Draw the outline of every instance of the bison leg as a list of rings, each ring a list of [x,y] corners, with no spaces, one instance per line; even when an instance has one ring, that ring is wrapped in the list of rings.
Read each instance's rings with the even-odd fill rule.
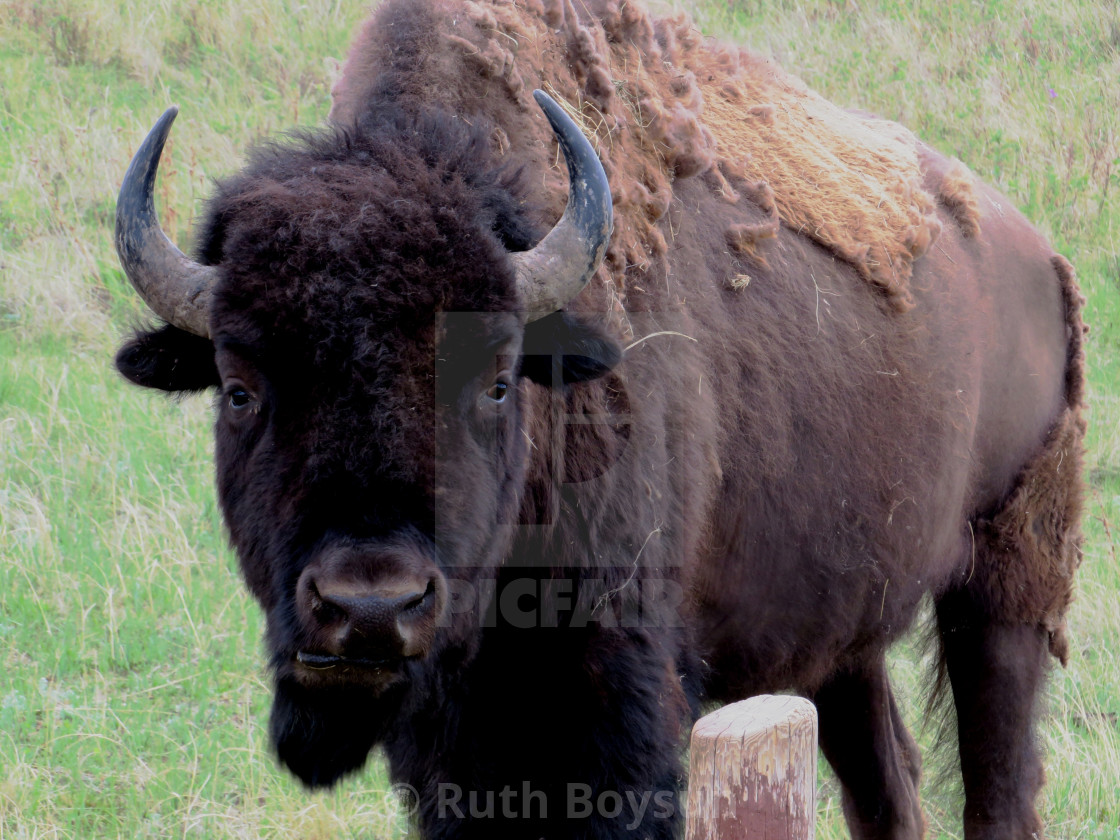
[[[919,801],[920,756],[916,743],[903,724],[890,685],[884,660],[881,655],[872,662],[834,675],[812,698],[818,707],[821,748],[841,781],[845,815],[854,839],[916,840],[924,835],[924,820]]]
[[[1032,729],[1036,698],[1043,681],[1049,638],[1044,627],[1021,623],[1001,623],[993,620],[968,591],[954,591],[940,598],[937,608],[944,653],[956,708],[961,768],[965,792],[964,827],[966,840],[1025,840],[1042,836],[1042,824],[1033,805],[1045,775],[1034,745]]]
[[[1081,560],[1080,544],[1082,439],[1085,429],[1076,393],[1070,396],[1071,405],[1055,423],[1042,450],[1024,469],[1017,486],[994,516],[978,518],[971,523],[967,550],[962,551],[959,581],[938,599],[937,610],[944,660],[953,690],[965,800],[964,823],[966,840],[1023,840],[1040,836],[1042,828],[1034,803],[1045,776],[1033,740],[1033,721],[1049,653],[1064,663],[1068,655],[1065,615],[1072,598],[1073,576]],[[1080,323],[1071,323],[1071,332],[1080,336]],[[1079,382],[1080,372],[1070,372],[1070,382]]]

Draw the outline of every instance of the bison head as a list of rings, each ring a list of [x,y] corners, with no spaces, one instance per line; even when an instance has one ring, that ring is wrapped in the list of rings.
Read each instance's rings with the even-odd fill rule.
[[[219,185],[201,233],[198,263],[179,253],[158,228],[151,200],[156,165],[176,111],[165,113],[137,153],[120,192],[117,240],[122,263],[137,290],[168,326],[137,335],[117,354],[118,369],[139,385],[175,391],[216,387],[216,466],[220,502],[247,584],[267,613],[268,639],[278,687],[271,729],[281,756],[308,784],[325,784],[361,763],[378,733],[370,707],[406,695],[432,665],[469,661],[478,629],[449,615],[448,598],[477,574],[500,564],[522,512],[532,447],[528,428],[535,405],[556,389],[600,376],[620,359],[618,344],[597,326],[560,311],[597,270],[611,230],[611,201],[605,175],[589,143],[555,103],[537,92],[566,157],[571,188],[565,216],[534,248],[518,171],[491,161],[485,131],[444,113],[411,113],[391,105],[372,108],[353,126],[258,149],[245,172]]]

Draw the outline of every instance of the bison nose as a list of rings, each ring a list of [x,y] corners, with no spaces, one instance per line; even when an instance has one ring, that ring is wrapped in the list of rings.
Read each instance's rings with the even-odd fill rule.
[[[299,582],[296,601],[319,649],[334,655],[355,659],[386,660],[423,654],[431,644],[441,606],[438,579],[421,580],[409,579],[373,585],[304,573]]]

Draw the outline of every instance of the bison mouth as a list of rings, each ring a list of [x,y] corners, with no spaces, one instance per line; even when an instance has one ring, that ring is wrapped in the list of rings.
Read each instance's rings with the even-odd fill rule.
[[[278,667],[277,674],[280,678],[291,677],[307,688],[322,688],[348,686],[367,689],[379,694],[406,679],[405,668],[409,658],[396,655],[381,657],[346,656],[303,649],[285,659]]]
[[[314,653],[302,650],[297,653],[295,658],[298,663],[304,667],[313,670],[327,670],[344,667],[379,670],[391,667],[400,662],[399,658],[381,658],[377,659],[367,658],[348,657],[336,655]]]

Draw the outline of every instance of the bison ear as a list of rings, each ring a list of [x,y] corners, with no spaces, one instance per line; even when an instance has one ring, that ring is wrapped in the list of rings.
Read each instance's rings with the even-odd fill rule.
[[[622,360],[623,350],[619,342],[602,327],[561,310],[530,323],[525,328],[519,375],[545,386],[564,385],[592,380],[604,376]]]
[[[214,358],[214,347],[210,340],[169,325],[152,331],[140,331],[117,352],[115,363],[120,373],[135,384],[171,392],[198,391],[221,384]]]
[[[362,767],[379,736],[369,695],[351,687],[327,687],[311,690],[290,678],[281,678],[277,683],[270,719],[270,736],[280,761],[309,788],[323,788],[333,786],[341,777]]]

